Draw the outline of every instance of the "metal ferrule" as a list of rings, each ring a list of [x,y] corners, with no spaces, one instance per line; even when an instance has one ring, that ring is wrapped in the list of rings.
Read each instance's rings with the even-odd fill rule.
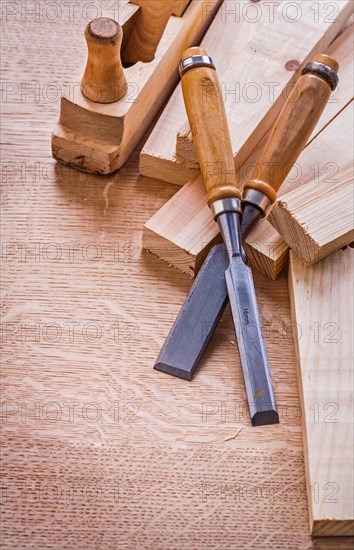
[[[263,193],[253,189],[249,188],[244,191],[243,196],[243,204],[249,204],[258,209],[263,217],[265,217],[270,206],[271,206],[271,202],[267,196]]]
[[[332,68],[325,64],[313,61],[306,64],[301,73],[303,75],[310,73],[319,76],[328,82],[332,90],[332,91],[336,89],[338,85],[339,79],[337,74]]]
[[[209,67],[215,70],[215,67],[212,60],[210,56],[204,55],[196,55],[187,58],[181,61],[179,67],[180,78],[189,70],[196,67]]]
[[[242,212],[241,201],[236,198],[228,198],[224,199],[219,199],[213,202],[210,207],[212,211],[215,221],[218,216],[224,213],[229,212],[233,212],[241,214]]]

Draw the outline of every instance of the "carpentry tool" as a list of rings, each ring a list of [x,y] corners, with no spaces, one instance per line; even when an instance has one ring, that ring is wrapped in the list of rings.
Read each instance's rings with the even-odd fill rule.
[[[244,205],[242,220],[242,230],[246,236],[260,218],[265,216],[268,209],[275,201],[277,192],[304,147],[325,107],[332,91],[337,87],[339,66],[338,62],[328,55],[320,54],[315,57],[313,62],[307,63],[302,72],[302,76],[287,101],[260,158],[255,176],[244,185],[243,201]]]
[[[52,135],[52,153],[54,158],[62,163],[89,173],[108,174],[120,168],[129,157],[166,98],[178,81],[177,66],[183,51],[194,42],[198,43],[221,4],[223,0],[209,0],[207,11],[202,1],[194,0],[124,0],[124,9],[118,11],[118,22],[106,17],[92,21],[87,27],[85,33],[88,49],[88,60],[85,68],[68,81],[74,83],[81,82],[81,86],[66,86],[60,102],[60,117]],[[163,31],[168,24],[168,33]]]
[[[250,412],[253,425],[273,424],[279,421],[269,369],[251,272],[244,262],[244,253],[242,247],[240,230],[241,204],[241,191],[238,189],[230,136],[219,83],[213,63],[202,48],[190,48],[184,52],[180,68],[185,105],[204,182],[208,193],[207,201],[220,228],[228,258],[227,267],[224,273],[240,355]]]
[[[241,288],[243,280],[249,289],[252,284],[248,269],[242,261],[242,247],[239,236],[232,240],[237,233],[240,214],[239,201],[240,194],[236,187],[236,177],[224,126],[226,122],[220,98],[220,91],[211,59],[199,48],[191,48],[184,53],[182,64],[182,83],[186,100],[187,111],[198,113],[190,122],[202,172],[208,188],[208,201],[213,209],[227,246],[218,245],[211,250],[201,269],[160,353],[154,368],[188,380],[192,379],[195,370],[227,303],[229,289],[235,329],[247,327],[257,319],[254,290],[251,291],[252,315],[241,299],[237,305],[238,294],[245,295],[245,287]],[[267,142],[253,177],[246,183],[244,197],[244,220],[241,225],[241,236],[242,242],[252,227],[266,212],[268,208],[275,200],[277,191],[303,149],[338,82],[338,64],[331,56],[319,55],[305,66],[280,115]],[[255,359],[254,350],[258,351],[264,375],[268,370],[264,346],[262,340],[259,318],[256,332],[257,338],[245,343],[244,331],[240,330],[239,347],[249,401],[253,400],[256,386],[251,387],[249,382],[257,380],[258,371],[250,377],[250,367]],[[258,400],[255,412],[250,406],[253,425],[277,420],[275,405],[262,416],[262,400]],[[268,403],[273,403],[270,379],[266,375],[261,381],[266,383]],[[255,340],[255,345],[248,358],[244,356]],[[192,80],[194,89],[189,96],[189,87]],[[223,274],[228,272],[226,285]],[[233,291],[233,282],[238,290]],[[229,268],[230,261],[235,267]],[[213,130],[217,124],[217,133]]]

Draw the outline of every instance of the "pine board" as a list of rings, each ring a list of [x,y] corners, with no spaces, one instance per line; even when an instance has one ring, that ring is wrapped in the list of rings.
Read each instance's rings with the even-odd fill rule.
[[[352,101],[303,152],[299,159],[295,172],[301,174],[299,181],[299,186],[279,198],[268,218],[275,228],[292,249],[304,260],[311,264],[330,254],[337,249],[343,247],[354,240],[354,219],[353,186],[354,169],[353,156],[354,140],[352,130],[352,124],[354,112],[354,104]]]
[[[296,346],[299,389],[303,413],[302,417],[310,524],[313,535],[318,536],[340,535],[347,536],[354,534],[354,519],[353,496],[354,487],[353,470],[354,429],[353,390],[353,315],[354,250],[349,248],[339,251],[314,266],[306,266],[292,251],[289,266],[289,282],[295,345]]]

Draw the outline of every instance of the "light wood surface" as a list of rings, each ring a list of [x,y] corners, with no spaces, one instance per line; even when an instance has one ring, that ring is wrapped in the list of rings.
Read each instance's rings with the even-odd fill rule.
[[[289,280],[293,325],[297,354],[298,381],[303,413],[302,419],[310,522],[313,535],[354,535],[353,478],[354,421],[353,398],[353,312],[354,250],[349,248],[339,251],[314,266],[306,266],[292,251],[289,266]]]
[[[354,539],[311,539],[309,531],[298,395],[286,276],[273,283],[255,271],[256,289],[282,424],[259,430],[250,427],[248,416],[240,417],[236,404],[245,404],[241,369],[235,348],[231,316],[227,310],[192,384],[152,370],[154,361],[189,288],[190,279],[140,249],[143,223],[173,195],[173,187],[138,175],[138,148],[121,172],[106,177],[84,174],[54,162],[50,152],[50,136],[60,105],[44,96],[39,103],[31,87],[22,102],[20,92],[12,93],[2,105],[3,142],[2,217],[3,248],[2,253],[2,326],[5,331],[2,362],[2,402],[6,403],[2,427],[2,542],[4,549],[149,549],[235,549],[266,550],[277,547],[292,550],[350,550]],[[22,22],[20,12],[10,17],[2,36],[2,60],[5,82],[31,82],[35,73],[42,91],[48,82],[63,82],[87,56],[85,42],[75,41],[87,22],[80,9],[72,22],[65,24],[42,20],[33,34],[33,15]],[[35,8],[35,3],[26,2],[27,9]],[[76,38],[69,45],[68,35]],[[42,11],[48,4],[39,2]]]
[[[278,200],[269,217],[270,221],[289,246],[295,250],[302,259],[309,263],[313,263],[328,255],[335,250],[353,241],[354,237],[353,174],[353,154],[354,140],[352,130],[352,124],[354,112],[353,101],[304,151],[297,167],[303,174],[306,183],[284,195]],[[301,165],[306,169],[301,171]]]
[[[222,0],[211,0],[206,14],[203,3],[194,0],[182,17],[170,17],[155,54],[154,60],[148,63],[138,62],[132,66],[125,68],[125,77],[128,83],[128,92],[121,100],[108,104],[102,104],[90,101],[81,93],[80,86],[72,86],[62,96],[59,120],[53,131],[52,148],[54,158],[67,165],[76,167],[85,172],[104,174],[112,173],[123,165],[136,146],[159,109],[177,83],[178,77],[178,65],[183,50],[194,43],[199,42]],[[118,13],[125,34],[127,25],[132,33],[130,20],[138,16],[137,9],[126,13],[122,6]],[[81,70],[74,80],[81,83]],[[123,0],[125,7],[134,5]],[[74,40],[80,41],[80,34]],[[65,81],[72,77],[68,74]],[[79,70],[79,63],[75,72]],[[122,56],[125,50],[123,45]]]

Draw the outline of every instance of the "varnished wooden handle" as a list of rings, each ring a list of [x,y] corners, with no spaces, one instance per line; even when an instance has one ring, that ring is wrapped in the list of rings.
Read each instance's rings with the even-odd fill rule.
[[[154,59],[156,50],[174,8],[174,3],[170,0],[134,0],[133,3],[140,6],[136,22],[132,30],[126,46],[123,52],[123,60],[126,65],[134,64],[139,61],[146,62],[150,62]]]
[[[300,77],[289,96],[280,114],[268,139],[260,159],[251,179],[245,183],[244,189],[253,189],[262,193],[267,196],[271,203],[275,203],[277,191],[294,165],[311,135],[329,99],[332,90],[330,81],[313,72],[309,72]],[[326,55],[318,55],[313,59],[316,64],[320,63],[330,68],[336,74],[339,68],[337,61]]]
[[[208,195],[207,201],[209,206],[216,200],[227,198],[241,198],[240,190],[238,189],[231,142],[229,130],[219,82],[215,69],[207,66],[194,66],[182,75],[182,87],[185,105],[196,151]],[[191,57],[207,55],[205,49],[194,47],[183,52],[182,61]]]
[[[97,103],[112,103],[119,100],[126,95],[127,89],[127,84],[120,56],[120,50],[122,41],[123,33],[121,26],[115,21],[109,18],[98,18],[88,24],[85,30],[85,37],[87,42],[88,52],[88,56],[86,68],[81,83],[81,91],[88,99]]]

